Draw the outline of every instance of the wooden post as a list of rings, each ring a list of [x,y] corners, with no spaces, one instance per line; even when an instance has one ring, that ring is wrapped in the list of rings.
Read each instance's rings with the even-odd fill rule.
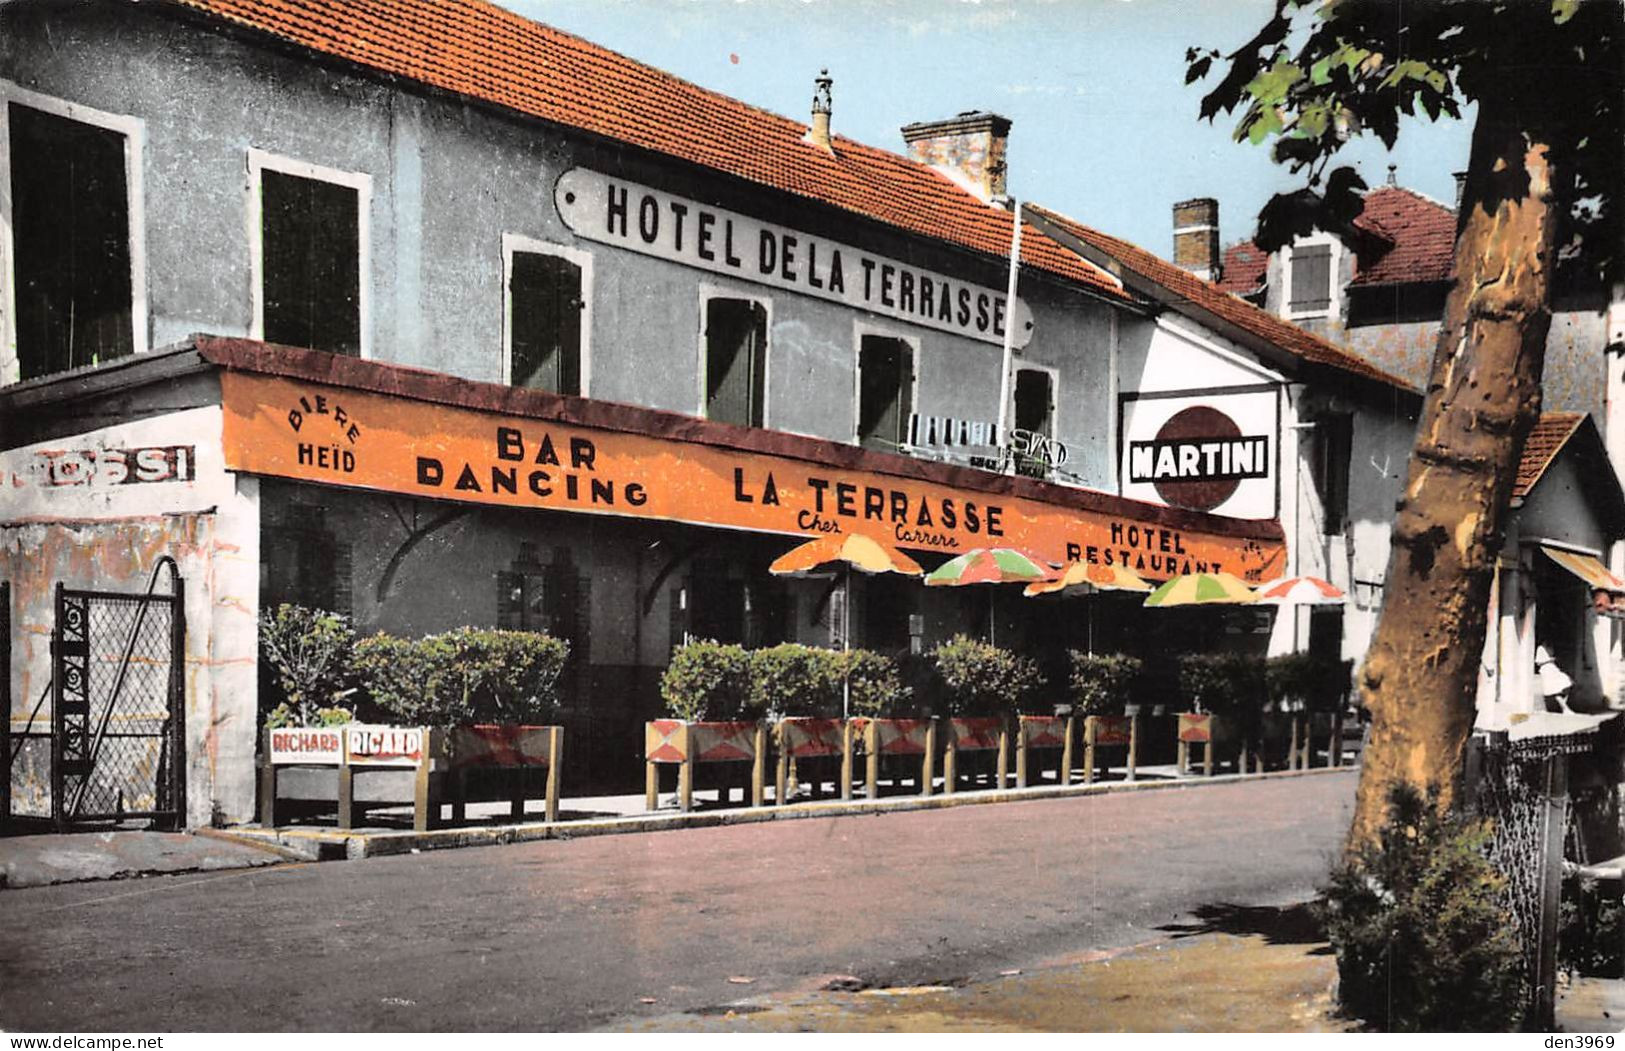
[[[657,809],[658,797],[658,764],[651,760],[646,760],[645,790],[646,810],[652,812]]]
[[[1294,712],[1291,717],[1288,765],[1288,770],[1297,770],[1299,766],[1299,719],[1298,714]]]
[[[1095,775],[1097,717],[1088,715],[1085,719],[1084,740],[1084,781],[1086,785],[1094,783]]]
[[[267,828],[275,828],[277,771],[275,766],[271,761],[271,732],[268,728],[263,731],[263,750],[259,775],[260,810],[259,815],[261,825]],[[9,711],[6,716],[9,720]]]
[[[871,800],[878,799],[878,783],[880,763],[880,745],[878,727],[875,721],[871,720],[866,726],[865,733],[865,797]]]
[[[678,739],[683,758],[679,765],[678,787],[679,809],[685,813],[692,811],[693,792],[694,758],[692,752],[690,727],[686,722],[679,728]]]
[[[1062,787],[1071,784],[1071,774],[1074,756],[1075,716],[1070,714],[1066,718],[1064,724],[1064,738],[1062,752],[1061,768],[1059,780]]]
[[[921,763],[921,795],[929,797],[933,793],[935,772],[934,768],[937,743],[937,718],[932,717],[927,724],[925,750]]]
[[[509,770],[510,818],[518,820],[525,816],[526,796],[526,785],[528,768],[522,764]]]
[[[839,798],[844,801],[851,800],[854,756],[853,724],[851,720],[844,720],[842,726],[842,745],[840,771]],[[868,741],[872,740],[874,732],[874,724],[872,720],[866,725],[865,732],[866,748]]]
[[[352,829],[354,804],[354,769],[349,765],[347,759],[338,769],[338,827],[342,830]]]
[[[564,730],[562,726],[550,727],[548,768],[546,778],[546,788],[544,817],[547,822],[558,821],[558,807],[562,772],[563,740]]]
[[[765,722],[757,720],[754,737],[754,756],[752,766],[751,802],[752,807],[760,807],[764,805],[767,732]]]
[[[1204,745],[1203,762],[1203,775],[1212,777],[1215,745],[1214,738],[1217,732],[1212,722],[1210,722],[1210,737]]]
[[[1341,707],[1333,714],[1332,735],[1329,750],[1329,763],[1334,768],[1342,765],[1343,728],[1344,713]]]
[[[1016,757],[1016,788],[1027,788],[1028,780],[1028,770],[1029,752],[1026,732],[1018,717],[1017,726]]]
[[[1306,770],[1311,769],[1313,762],[1313,750],[1312,746],[1313,734],[1313,723],[1312,716],[1308,713],[1302,713],[1300,716],[1302,727],[1300,742],[1302,753],[1299,769]]]
[[[1126,781],[1131,782],[1136,780],[1139,726],[1140,720],[1138,714],[1130,717],[1130,739],[1128,747]]]
[[[1007,787],[1009,770],[1010,748],[1010,719],[1007,715],[1001,722],[997,759],[996,789],[1002,790]]]
[[[954,793],[956,785],[957,767],[956,758],[957,752],[952,735],[951,723],[944,749],[944,776],[945,780],[944,791],[945,796]]]
[[[1181,736],[1177,743],[1177,771],[1179,775],[1183,776],[1189,773],[1190,748],[1188,742]]]
[[[427,729],[424,735],[424,753],[415,771],[414,786],[414,831],[421,833],[440,825],[440,800],[436,788],[435,768],[436,740],[440,731]],[[521,794],[520,803],[522,808],[523,799]]]
[[[788,730],[782,722],[779,727],[778,740],[778,750],[775,781],[775,805],[780,806],[786,805],[790,771],[790,746]]]

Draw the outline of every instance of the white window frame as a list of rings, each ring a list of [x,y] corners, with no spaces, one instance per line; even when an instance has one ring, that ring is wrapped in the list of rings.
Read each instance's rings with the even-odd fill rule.
[[[591,335],[593,328],[593,256],[591,252],[514,233],[502,234],[502,300],[503,306],[500,373],[502,385],[512,385],[512,300],[511,285],[513,258],[516,253],[526,253],[548,255],[564,259],[580,269],[582,298],[579,371],[580,383],[579,396],[590,396],[592,368]]]
[[[862,379],[861,372],[861,354],[864,336],[871,336],[902,341],[910,347],[912,362],[912,378],[910,401],[912,411],[918,414],[921,366],[921,348],[919,336],[900,326],[885,325],[857,319],[853,325],[853,355],[852,420],[848,444],[857,445],[862,441],[860,436]],[[906,419],[902,427],[906,435],[908,428]]]
[[[1017,358],[1012,363],[1010,382],[1010,402],[1008,408],[1012,431],[1015,427],[1017,377],[1020,371],[1028,370],[1045,372],[1049,375],[1051,407],[1051,440],[1061,442],[1062,422],[1059,368]],[[1054,480],[1057,473],[1053,467],[1046,471],[1045,480]]]
[[[1336,318],[1341,316],[1343,297],[1343,290],[1340,278],[1344,247],[1340,239],[1332,234],[1318,233],[1296,239],[1282,254],[1282,288],[1281,315],[1290,320],[1302,320],[1322,318]],[[1291,310],[1292,290],[1292,261],[1294,253],[1298,248],[1329,246],[1328,267],[1328,282],[1329,286],[1328,307],[1319,310],[1295,311]]]
[[[123,134],[131,282],[132,354],[147,354],[149,345],[144,199],[145,120],[139,117],[112,113],[26,89],[0,77],[0,277],[4,277],[4,289],[0,291],[0,387],[19,382],[21,367],[16,328],[16,274],[13,236],[11,158],[9,131],[9,105],[15,103],[60,117]]]
[[[704,282],[699,285],[699,299],[697,341],[697,417],[709,419],[707,401],[708,371],[708,351],[707,334],[710,301],[717,298],[744,300],[758,304],[763,308],[766,344],[763,357],[763,417],[760,427],[764,429],[770,428],[773,416],[772,381],[774,302],[770,297]]]
[[[372,358],[370,217],[372,193],[372,177],[369,173],[340,170],[250,147],[246,152],[245,217],[250,255],[251,339],[263,340],[264,336],[262,172],[266,170],[351,188],[357,192],[358,224],[358,269],[359,358]]]

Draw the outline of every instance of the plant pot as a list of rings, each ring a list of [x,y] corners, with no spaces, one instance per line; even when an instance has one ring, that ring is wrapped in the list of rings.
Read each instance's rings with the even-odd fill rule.
[[[920,795],[929,796],[933,788],[937,732],[937,720],[932,718],[896,718],[858,717],[848,721],[855,751],[861,751],[865,759],[865,790],[868,798],[877,798],[880,759],[884,756],[920,757]],[[843,798],[848,798],[851,777],[843,778]]]
[[[998,751],[995,789],[1005,788],[1008,770],[1009,750],[1009,721],[1003,716],[953,717],[947,720],[945,753],[944,760],[945,793],[955,792],[957,775],[957,756],[960,752],[975,751]]]
[[[560,773],[562,764],[563,727],[516,724],[475,724],[453,727],[449,735],[449,763],[452,774],[454,820],[461,822],[465,817],[470,772],[476,770],[502,770],[511,772],[508,778],[512,818],[523,818],[525,804],[525,770],[539,767],[548,769],[545,790],[545,819],[557,821]]]
[[[759,721],[708,721],[694,722],[672,719],[660,719],[646,723],[645,747],[646,769],[646,807],[651,811],[656,810],[658,791],[658,764],[678,765],[678,793],[680,809],[686,813],[692,809],[693,775],[696,763],[751,762],[751,806],[763,804],[767,725]],[[722,794],[724,802],[728,794],[725,789]]]
[[[1018,719],[1016,779],[1017,788],[1027,787],[1030,775],[1037,760],[1035,751],[1057,749],[1061,750],[1059,780],[1062,785],[1070,784],[1074,733],[1074,718],[1069,715],[1020,715]]]
[[[796,760],[841,757],[841,782],[846,798],[850,796],[851,764],[851,737],[842,719],[834,718],[790,716],[780,719],[773,727],[778,756],[775,803],[782,806],[788,799]],[[815,796],[822,792],[821,786],[815,792]]]

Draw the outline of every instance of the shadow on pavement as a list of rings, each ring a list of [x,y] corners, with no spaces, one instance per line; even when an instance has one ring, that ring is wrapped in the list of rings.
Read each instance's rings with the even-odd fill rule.
[[[1224,933],[1239,936],[1260,935],[1271,945],[1288,944],[1318,945],[1309,955],[1330,955],[1333,951],[1328,944],[1324,928],[1311,903],[1301,903],[1284,907],[1262,906],[1245,906],[1221,903],[1201,906],[1192,911],[1197,922],[1168,924],[1155,928],[1178,939],[1216,933]]]

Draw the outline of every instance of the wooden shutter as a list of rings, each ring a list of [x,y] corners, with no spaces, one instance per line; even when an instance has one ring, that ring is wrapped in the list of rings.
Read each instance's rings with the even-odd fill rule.
[[[1330,272],[1331,250],[1330,245],[1312,245],[1291,248],[1291,282],[1289,304],[1289,312],[1305,312],[1329,309],[1331,299]]]
[[[509,270],[511,385],[574,395],[580,395],[582,327],[582,269],[563,257],[545,253],[514,252]]]
[[[764,306],[748,300],[717,298],[709,301],[707,309],[706,352],[707,418],[749,426],[761,426],[765,417],[766,315]]]

